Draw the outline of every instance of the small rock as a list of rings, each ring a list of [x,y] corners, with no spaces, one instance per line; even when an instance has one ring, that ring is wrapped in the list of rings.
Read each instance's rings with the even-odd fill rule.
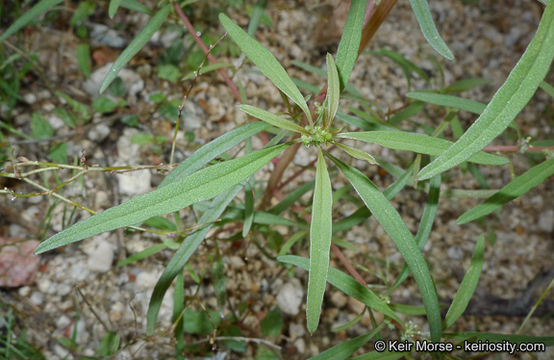
[[[106,272],[110,270],[113,261],[114,255],[114,246],[106,240],[102,239],[94,239],[95,244],[94,244],[92,249],[88,249],[87,253],[88,255],[87,263],[87,267],[92,271],[97,272]]]
[[[24,101],[29,104],[34,104],[36,102],[37,98],[35,94],[31,93],[28,93],[23,96]]]
[[[313,154],[309,151],[303,146],[301,146],[298,150],[296,155],[294,159],[294,163],[297,165],[302,166],[306,166],[310,164],[314,158]]]
[[[92,128],[89,132],[89,139],[96,142],[100,142],[104,140],[110,133],[110,129],[106,124],[102,123],[100,123]]]
[[[104,208],[109,206],[110,205],[108,195],[105,191],[100,190],[96,192],[95,197],[95,203],[96,207]]]
[[[352,311],[357,314],[361,313],[365,308],[365,304],[364,304],[358,300],[352,297],[349,297],[348,300],[348,308]]]
[[[304,354],[306,347],[305,342],[303,338],[298,338],[298,339],[294,341],[294,345],[300,354]]]
[[[42,305],[42,304],[44,301],[44,296],[42,292],[38,291],[33,291],[33,292],[30,297],[29,300],[33,305],[38,306]]]
[[[545,232],[550,233],[553,231],[554,213],[554,210],[550,209],[549,209],[542,214],[539,219],[538,225],[539,229],[540,229]]]
[[[289,326],[289,335],[292,340],[304,336],[306,332],[305,328],[306,327],[302,324],[291,323]]]
[[[338,308],[340,308],[344,307],[348,303],[348,299],[342,292],[336,291],[334,292],[333,292],[330,299],[332,304]]]
[[[152,272],[142,271],[137,275],[135,283],[136,283],[137,290],[142,291],[146,291],[150,290],[154,287],[158,280],[159,276],[159,274]]]
[[[63,330],[68,326],[70,325],[71,321],[66,315],[61,315],[56,321],[56,326],[58,330]]]
[[[140,170],[142,171],[137,171],[115,175],[118,181],[119,190],[123,194],[132,196],[145,193],[151,191],[151,174],[149,170]]]
[[[61,118],[60,118],[56,115],[51,115],[47,117],[47,120],[53,129],[54,130],[58,130],[64,127],[65,125],[65,124]]]
[[[280,309],[285,313],[291,315],[298,315],[302,301],[304,296],[304,292],[299,281],[297,279],[293,279],[286,283],[280,290],[276,297],[277,303]]]
[[[464,251],[458,246],[452,246],[447,249],[447,254],[448,258],[455,260],[459,260],[463,258],[464,256]]]
[[[97,45],[105,45],[114,48],[123,48],[126,44],[125,39],[118,34],[115,30],[111,29],[107,26],[102,24],[92,24],[92,28],[90,33],[91,41]]]
[[[64,296],[70,293],[72,289],[72,288],[70,285],[62,283],[63,284],[59,284],[56,289],[56,294],[60,296]]]
[[[245,262],[243,261],[241,257],[237,256],[232,256],[229,258],[229,262],[232,268],[235,269],[241,269],[245,266]]]
[[[184,130],[192,131],[198,129],[202,127],[202,121],[205,117],[205,113],[202,107],[193,101],[186,101],[181,114],[181,118],[183,123]]]
[[[33,252],[40,242],[36,240],[27,241],[17,238],[0,238],[0,287],[15,287],[32,283],[39,266],[39,258]]]
[[[99,96],[99,90],[104,79],[111,67],[113,63],[110,62],[93,72],[89,78],[83,84],[83,89],[90,95],[94,97]],[[144,88],[144,82],[138,74],[128,69],[122,69],[118,75],[124,83],[128,93],[132,97],[133,97]]]

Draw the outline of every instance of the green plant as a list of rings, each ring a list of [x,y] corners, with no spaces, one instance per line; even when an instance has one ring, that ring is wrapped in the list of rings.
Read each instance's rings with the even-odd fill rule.
[[[435,343],[447,338],[457,341],[494,339],[498,335],[486,333],[444,333],[463,314],[476,287],[482,268],[485,243],[484,235],[477,239],[470,266],[444,319],[441,316],[435,283],[421,250],[427,242],[435,217],[443,173],[458,165],[466,166],[474,174],[480,174],[473,164],[500,166],[510,163],[507,158],[481,151],[497,136],[507,128],[542,83],[554,56],[554,3],[548,2],[536,34],[510,75],[487,105],[450,95],[483,83],[476,80],[453,84],[438,91],[417,91],[406,94],[413,101],[403,114],[384,121],[348,82],[358,54],[363,50],[365,30],[363,20],[367,2],[353,0],[336,56],[327,53],[326,89],[319,94],[308,84],[303,84],[290,77],[274,56],[224,14],[219,15],[220,22],[238,47],[282,93],[287,111],[278,115],[249,105],[240,105],[241,110],[263,122],[250,122],[231,131],[203,146],[169,173],[157,189],[81,221],[41,243],[35,252],[42,253],[107,231],[138,224],[148,225],[177,235],[175,242],[167,240],[127,259],[119,265],[142,259],[168,247],[176,250],[154,289],[148,312],[148,333],[153,334],[164,294],[176,278],[174,320],[178,352],[184,350],[183,333],[207,334],[215,330],[221,320],[216,311],[184,309],[183,304],[183,269],[211,229],[232,222],[243,222],[243,229],[235,236],[244,237],[254,230],[270,234],[262,225],[284,224],[294,229],[295,235],[280,246],[278,262],[309,270],[306,315],[308,332],[314,333],[318,327],[327,282],[385,316],[386,320],[367,333],[336,346],[315,358],[346,358],[390,325],[410,340],[416,337],[410,324],[399,317],[398,313],[427,315],[430,333],[420,336]],[[370,215],[374,216],[394,243],[406,263],[395,281],[383,293],[376,293],[358,278],[357,270],[350,266],[348,275],[329,266],[330,250],[341,254],[337,245],[347,246],[334,236],[367,219]],[[548,154],[545,160],[518,177],[457,220],[462,223],[482,217],[509,201],[522,195],[554,174],[554,158]],[[271,197],[286,167],[301,145],[316,153],[314,181],[292,193],[271,209],[266,198]],[[163,2],[148,23],[117,59],[104,80],[100,92],[105,91],[116,78],[118,73],[162,25],[171,13],[172,4]],[[389,201],[410,182],[427,195],[427,203],[415,237]],[[399,130],[400,122],[421,110],[425,102],[445,107],[447,115],[437,128],[423,128],[427,134]],[[417,154],[409,167],[403,169],[343,143],[346,139],[362,141]],[[354,158],[377,164],[395,174],[396,181],[383,192],[363,173],[331,153],[336,148]],[[427,1],[410,1],[426,39],[439,54],[450,60],[454,57],[434,27]],[[412,273],[425,306],[416,309],[389,304],[387,296]],[[174,224],[161,216],[194,205],[204,206],[194,230],[181,228],[177,217]],[[294,221],[279,215],[312,187],[311,216],[297,215]],[[351,189],[359,196],[351,201],[360,207],[348,218],[333,221],[333,205]],[[0,41],[57,2],[43,0],[19,20],[1,37]],[[265,189],[251,179],[257,171],[280,154],[280,159]],[[390,51],[382,50],[378,54],[391,58],[403,68],[409,86],[412,73],[425,77],[417,66]],[[226,301],[220,287],[224,279],[221,271],[221,255],[216,253],[213,274],[219,306]],[[474,124],[464,133],[456,117],[458,109],[480,114]],[[252,151],[249,138],[263,131],[277,135],[260,150]],[[297,241],[309,236],[309,259],[287,254]],[[227,151],[246,140],[245,156],[218,162]],[[349,108],[353,115],[338,112],[341,97],[357,100],[364,110]],[[554,337],[528,337],[513,334],[511,341],[529,341],[554,345]],[[170,62],[158,65],[159,76],[171,80],[177,79]],[[332,178],[343,175],[349,183],[342,192],[333,192]],[[308,103],[296,84],[315,92],[322,103]],[[366,131],[348,131],[335,123],[340,120]],[[446,127],[451,127],[456,138],[454,142],[441,137]],[[279,333],[280,329],[262,327],[263,331],[270,337]],[[114,14],[120,1],[111,0],[109,14]],[[235,198],[244,189],[244,202],[236,204]],[[172,6],[179,15],[183,12],[175,1]],[[395,3],[383,1],[379,9]],[[374,352],[358,358],[373,358]],[[153,136],[146,142],[155,143]],[[257,207],[254,198],[261,199]],[[224,319],[229,325],[234,319]]]

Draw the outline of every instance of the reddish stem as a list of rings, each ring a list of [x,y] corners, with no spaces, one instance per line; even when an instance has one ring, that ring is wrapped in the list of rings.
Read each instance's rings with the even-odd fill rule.
[[[180,7],[176,1],[173,4],[175,10],[189,32],[193,37],[195,41],[202,50],[208,57],[208,61],[212,64],[217,63],[217,61],[214,56],[210,53],[208,48],[203,42],[197,34],[196,31],[191,23]],[[234,83],[223,69],[217,69],[218,72],[222,77],[227,85],[231,90],[236,100],[241,104],[241,99],[239,90],[235,83]]]

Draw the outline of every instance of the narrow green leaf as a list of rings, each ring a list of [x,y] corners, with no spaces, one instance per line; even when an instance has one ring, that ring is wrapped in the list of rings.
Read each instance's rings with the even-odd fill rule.
[[[351,3],[349,12],[337,51],[336,64],[340,78],[340,89],[345,88],[348,83],[351,73],[358,55],[361,38],[363,23],[367,0],[353,0]]]
[[[62,0],[42,0],[21,16],[11,25],[6,30],[0,37],[0,43],[1,43],[10,36],[47,11],[58,4],[62,2]]]
[[[442,89],[441,92],[452,93],[458,93],[467,91],[480,86],[487,85],[490,81],[486,79],[482,78],[469,78],[467,79],[463,79],[458,81]]]
[[[406,94],[407,97],[433,104],[441,106],[445,106],[474,113],[479,115],[483,112],[486,106],[485,104],[475,101],[458,97],[457,96],[440,94],[430,92],[422,91],[414,91]]]
[[[253,36],[256,31],[261,20],[264,15],[264,12],[267,5],[268,0],[258,0],[255,6],[249,23],[248,29],[247,33],[251,36]]]
[[[166,176],[159,186],[162,187],[175,182],[191,174],[205,165],[210,161],[227,151],[239,143],[264,130],[270,126],[263,122],[254,122],[234,129],[227,133],[202,146],[189,157],[182,162]]]
[[[263,320],[262,319],[261,326],[262,334],[267,337],[276,337],[280,336],[283,326],[283,321],[282,314],[279,307],[275,307],[267,313]]]
[[[307,322],[307,328],[310,333],[314,333],[318,326],[326,283],[329,264],[329,256],[332,234],[332,191],[330,179],[321,149],[318,149],[318,159],[316,169],[316,178],[313,197],[312,214],[310,233],[310,262],[306,310]]]
[[[324,118],[324,127],[327,128],[331,125],[336,113],[337,112],[340,98],[340,85],[338,71],[332,55],[328,53],[326,59],[327,63],[328,77],[328,86],[326,98],[327,104],[327,111],[326,118]]]
[[[306,115],[310,123],[312,122],[311,114],[304,98],[287,73],[272,54],[238,26],[225,14],[221,13],[219,19],[225,29],[249,59],[259,68],[262,73],[272,81],[274,85],[278,88],[300,107]]]
[[[357,350],[364,345],[371,339],[376,336],[378,332],[382,329],[385,324],[386,323],[382,323],[370,332],[366,334],[358,336],[350,340],[340,343],[309,359],[310,360],[341,360],[346,359],[350,356]]]
[[[249,182],[245,187],[245,204],[244,219],[242,233],[242,237],[246,237],[248,234],[252,225],[254,217],[254,199],[253,190]]]
[[[274,214],[278,214],[285,210],[289,207],[297,200],[309,190],[313,189],[315,181],[310,181],[293,190],[289,193],[282,199],[280,203],[279,203],[269,210],[269,212]]]
[[[175,349],[177,356],[177,360],[184,360],[184,356],[179,356],[179,354],[183,353],[185,349],[185,328],[183,318],[180,314],[184,314],[185,308],[184,276],[182,271],[180,271],[177,276],[175,285],[174,290],[173,312],[172,321],[174,325],[174,335],[176,340]]]
[[[131,10],[144,13],[150,15],[152,14],[152,11],[147,7],[141,3],[136,0],[122,0],[120,4],[121,7],[124,7],[130,10]]]
[[[413,274],[420,291],[427,313],[432,341],[439,341],[441,336],[441,322],[440,313],[437,296],[433,281],[426,263],[412,235],[396,210],[387,200],[381,191],[364,175],[359,171],[345,164],[341,161],[329,155],[342,172],[348,179],[362,199],[365,204],[393,241],[399,250]]]
[[[225,307],[226,299],[227,299],[226,292],[226,287],[225,285],[226,281],[223,260],[219,254],[216,261],[212,265],[212,274],[214,293],[215,294],[218,306],[218,311],[222,314]]]
[[[458,141],[451,146],[432,162],[419,172],[418,178],[422,180],[427,179],[439,173],[447,170],[459,164],[486,146],[505,129],[528,102],[543,80],[551,65],[554,53],[554,5],[552,1],[546,6],[536,34],[523,55],[502,86],[493,97],[481,115],[463,135]]]
[[[184,239],[179,248],[171,259],[154,288],[150,301],[147,313],[147,334],[152,335],[155,329],[157,317],[165,294],[174,279],[187,263],[189,259],[204,239],[206,235],[213,225],[212,222],[216,221],[241,189],[239,185],[217,196],[210,204],[210,208],[206,210],[197,223],[208,225],[198,230]]]
[[[159,252],[167,248],[168,247],[164,244],[156,244],[152,246],[145,249],[126,258],[118,262],[117,266],[121,267],[143,259],[154,254]]]
[[[332,285],[346,294],[358,300],[366,305],[370,308],[380,312],[394,320],[401,321],[398,317],[381,298],[374,293],[367,287],[363,286],[350,276],[330,266],[329,269],[327,281]],[[298,256],[286,255],[284,256],[280,256],[276,259],[281,262],[297,266],[305,270],[309,270],[309,260]]]
[[[338,134],[337,137],[364,141],[381,145],[392,149],[409,151],[436,156],[440,155],[444,151],[453,143],[444,139],[432,137],[422,134],[397,131],[370,131],[366,132],[355,132]],[[507,158],[483,152],[479,152],[471,156],[468,161],[486,165],[504,165],[510,163]]]
[[[233,67],[233,65],[229,63],[215,63],[213,64],[205,65],[198,71],[198,75],[202,75],[212,71],[224,68]],[[186,75],[181,79],[184,80],[190,80],[196,77],[196,72],[191,72]]]
[[[109,17],[112,19],[116,13],[122,1],[123,0],[110,0],[108,12]]]
[[[291,236],[282,246],[279,252],[278,256],[282,256],[287,254],[291,247],[297,242],[302,239],[306,236],[308,232],[306,231],[300,231]]]
[[[426,203],[423,214],[421,218],[417,233],[415,239],[420,250],[423,250],[427,242],[433,225],[437,210],[439,201],[441,180],[440,175],[437,175],[430,180],[430,187]],[[388,292],[390,292],[396,288],[409,276],[410,272],[406,264],[404,266],[398,278]]]
[[[172,6],[169,3],[159,10],[150,20],[147,24],[125,49],[115,61],[105,77],[101,87],[98,93],[103,93],[117,76],[119,72],[131,59],[150,39],[153,35],[161,26],[168,16]]]
[[[459,224],[463,224],[474,220],[489,214],[506,203],[524,194],[541,183],[550,176],[554,174],[554,157],[533,167],[521,175],[517,177],[489,198],[484,202],[467,211],[455,221]]]
[[[552,97],[554,98],[554,87],[547,83],[547,82],[544,81],[540,83],[540,88]]]
[[[367,161],[371,164],[376,164],[376,161],[374,157],[363,151],[343,144],[337,143],[335,143],[336,146],[344,151],[353,157],[362,160]]]
[[[76,49],[76,56],[79,66],[79,67],[87,79],[90,76],[91,72],[90,48],[87,43],[82,43],[84,44],[79,44]]]
[[[406,78],[407,78],[408,86],[410,86],[412,75],[412,73],[416,73],[423,79],[427,82],[429,81],[429,77],[425,71],[414,63],[399,53],[382,47],[379,51],[370,51],[371,54],[379,55],[387,57],[396,63],[402,70]]]
[[[412,316],[425,316],[426,314],[425,308],[422,306],[411,305],[403,304],[391,303],[390,305],[391,309],[397,313],[399,313]]]
[[[118,206],[111,208],[79,222],[67,229],[51,237],[39,245],[35,251],[37,254],[111,230],[139,223],[153,216],[165,214],[179,210],[196,202],[209,199],[244,180],[288,146],[284,144],[258,151],[240,158],[217,164],[201,170],[176,182],[160,188],[149,193],[138,196]]]
[[[427,0],[410,0],[410,3],[415,16],[420,26],[422,32],[428,43],[442,56],[449,60],[454,60],[454,56],[438,32],[434,23],[430,9]]]
[[[419,101],[414,101],[404,109],[396,113],[388,119],[388,123],[394,126],[398,125],[401,122],[419,113],[424,107],[424,103]]]
[[[247,105],[240,105],[239,109],[250,115],[270,124],[277,127],[287,130],[300,133],[309,135],[309,132],[305,129],[289,120],[285,119],[265,110],[257,108],[253,106]]]
[[[477,286],[482,269],[485,244],[485,238],[483,234],[478,238],[472,257],[471,264],[462,281],[459,287],[452,303],[445,317],[445,329],[449,328],[464,312]]]

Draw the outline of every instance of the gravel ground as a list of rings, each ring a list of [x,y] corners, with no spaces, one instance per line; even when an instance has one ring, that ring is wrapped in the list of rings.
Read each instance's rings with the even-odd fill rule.
[[[75,354],[94,356],[107,330],[118,332],[125,347],[117,353],[116,359],[154,359],[175,357],[171,335],[173,287],[168,291],[161,309],[155,336],[145,335],[145,315],[153,287],[174,251],[167,249],[143,261],[117,268],[117,261],[160,242],[158,235],[143,233],[124,234],[120,229],[40,256],[40,267],[30,285],[0,290],[1,301],[17,309],[21,327],[28,329],[29,341],[37,346],[48,359],[75,358]],[[462,317],[451,330],[516,333],[525,315],[501,313],[514,303],[537,298],[553,276],[553,210],[550,200],[554,184],[546,182],[483,221],[458,226],[454,220],[478,200],[443,196],[425,254],[437,284],[440,299],[447,307],[469,265],[476,238],[484,232],[496,240],[487,244],[483,269],[473,307],[475,314]],[[365,306],[330,287],[326,293],[321,323],[317,332],[311,336],[305,329],[305,295],[307,272],[291,272],[265,256],[253,243],[266,240],[256,237],[250,241],[226,242],[227,232],[210,236],[193,256],[190,265],[205,277],[199,285],[189,276],[185,275],[185,293],[194,309],[219,307],[209,275],[215,248],[224,256],[227,295],[226,316],[245,304],[249,306],[240,323],[244,337],[261,338],[261,320],[276,306],[283,312],[284,326],[280,336],[266,339],[282,347],[283,359],[304,359],[342,341],[367,332],[372,323],[368,314],[348,330],[330,331],[361,313]],[[491,83],[463,94],[466,98],[487,102],[512,69],[532,37],[540,17],[540,5],[534,1],[430,1],[439,30],[457,58],[453,63],[439,59],[425,42],[407,2],[397,4],[368,47],[371,51],[386,47],[404,55],[431,74],[433,83],[441,83],[436,61],[441,64],[446,85],[463,78],[484,77]],[[76,131],[66,127],[53,110],[57,102],[40,79],[30,80],[21,91],[24,100],[14,110],[15,127],[27,131],[33,110],[43,114],[59,136],[67,136],[68,154],[78,154],[85,148],[88,163],[107,165],[158,164],[169,160],[169,145],[159,155],[149,147],[130,143],[132,136],[142,130],[171,139],[173,127],[147,97],[160,91],[170,99],[181,99],[186,85],[164,81],[156,76],[152,60],[172,41],[172,30],[160,31],[121,75],[127,89],[128,108],[112,115],[94,116],[90,123]],[[255,36],[273,52],[290,74],[321,88],[324,81],[292,65],[294,59],[324,69],[326,52],[335,53],[337,37],[330,22],[326,28],[326,6],[308,2],[279,1],[270,3],[267,11],[275,27],[262,27]],[[201,145],[246,121],[246,117],[238,112],[230,90],[214,75],[200,77],[185,108],[184,130],[178,134],[176,160],[181,161]],[[50,29],[26,34],[25,44],[38,53],[50,83],[84,102],[94,96],[109,65],[95,66],[91,77],[84,82],[73,55],[78,41],[71,32]],[[89,173],[82,183],[70,184],[62,193],[95,210],[102,210],[156,187],[164,176],[159,172],[147,170],[123,174]],[[403,263],[395,246],[373,218],[340,235],[357,249],[343,251],[347,258],[369,270],[362,273],[368,283],[378,285],[397,274]],[[384,114],[405,104],[406,81],[399,67],[386,58],[365,54],[359,60],[352,75],[353,85]],[[36,234],[37,224],[45,215],[51,216],[50,234],[59,231],[72,208],[49,197],[18,198],[0,197],[2,237],[28,238]],[[541,140],[552,138],[552,99],[540,90],[515,120],[523,133]],[[236,76],[245,86],[248,103],[273,111],[283,111],[282,99],[272,83],[246,65]],[[426,200],[419,190],[408,186],[392,201],[414,234]],[[442,189],[476,189],[480,186],[469,173],[456,169],[443,181]],[[421,304],[414,280],[410,279],[390,296],[394,303]],[[526,335],[553,336],[554,324],[548,316],[532,318],[526,327]],[[498,188],[510,181],[510,168],[480,167],[491,188]],[[214,359],[253,358],[259,344],[250,341],[244,354],[233,353],[220,343],[213,347]],[[15,154],[34,160],[44,160],[48,147],[41,143],[14,145]],[[404,167],[410,159],[405,154],[360,144],[365,150]],[[384,189],[394,178],[358,161],[354,164]],[[440,122],[435,108],[428,106],[414,120],[434,127]],[[300,150],[285,178],[315,158],[313,152]],[[530,167],[526,155],[509,155],[517,175]],[[137,130],[121,123],[122,112],[139,114],[141,122]],[[78,349],[72,354],[56,340],[70,336],[76,330]],[[103,56],[118,55],[118,32],[111,46],[97,45]],[[314,175],[308,170],[282,191],[296,188]],[[338,218],[352,213],[355,208],[350,204],[334,209]],[[181,217],[184,224],[194,223],[194,212],[182,209]],[[476,117],[462,112],[459,119],[466,128]],[[429,332],[423,318],[411,318],[421,332]],[[245,26],[249,18],[231,11],[231,18]],[[275,227],[277,233],[287,239],[293,234],[289,228]],[[495,139],[494,144],[513,144],[515,139],[506,136]],[[139,15],[127,20],[141,28],[146,18]],[[411,86],[415,89],[429,88],[422,79],[416,78]],[[257,180],[268,179],[271,165],[256,175]],[[346,183],[339,175],[332,184],[336,190]],[[540,359],[554,358],[552,350],[535,355]],[[19,192],[35,191],[20,184],[13,189]],[[201,341],[207,337],[186,336],[188,342]],[[86,211],[76,210],[75,218],[89,217]],[[401,127],[412,131],[414,122],[404,122]],[[306,250],[296,246],[294,251],[306,257]],[[342,268],[340,262],[332,257],[331,266]],[[193,142],[188,139],[185,131],[195,134]],[[398,337],[393,330],[384,335]],[[368,343],[362,352],[373,350]],[[125,42],[131,36],[119,34]],[[254,148],[262,144],[254,138]],[[546,80],[552,83],[552,72]]]

